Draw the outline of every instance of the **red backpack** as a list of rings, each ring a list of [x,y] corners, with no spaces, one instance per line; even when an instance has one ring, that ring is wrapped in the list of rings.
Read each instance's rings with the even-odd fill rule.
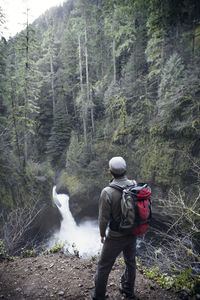
[[[118,231],[124,233],[132,233],[135,235],[139,235],[145,233],[149,225],[152,213],[151,198],[150,200],[151,194],[151,188],[147,184],[143,183],[138,183],[137,186],[130,186],[122,187],[118,185],[111,183],[109,186],[118,190],[122,192],[121,203],[121,220],[119,225],[118,223]]]

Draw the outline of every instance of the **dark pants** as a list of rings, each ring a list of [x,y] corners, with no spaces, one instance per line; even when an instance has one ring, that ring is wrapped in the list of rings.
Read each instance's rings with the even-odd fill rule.
[[[96,300],[105,300],[106,288],[109,274],[116,259],[121,252],[123,252],[126,267],[124,272],[121,278],[122,289],[130,295],[134,295],[134,287],[136,272],[136,264],[135,260],[136,250],[136,237],[132,235],[128,236],[124,236],[116,238],[107,237],[105,241],[102,249],[101,256],[99,261],[95,279],[95,288],[93,298]]]

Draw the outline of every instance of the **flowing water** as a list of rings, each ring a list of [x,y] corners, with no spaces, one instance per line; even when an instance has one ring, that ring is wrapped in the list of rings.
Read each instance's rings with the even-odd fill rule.
[[[58,208],[63,218],[61,222],[60,230],[54,234],[49,243],[49,249],[57,243],[64,243],[64,247],[65,251],[68,251],[73,254],[77,251],[81,257],[90,257],[96,255],[100,252],[101,248],[100,237],[98,229],[98,224],[94,221],[87,221],[77,225],[70,211],[69,206],[69,196],[65,194],[56,194],[56,186],[53,189],[53,197],[54,201]]]

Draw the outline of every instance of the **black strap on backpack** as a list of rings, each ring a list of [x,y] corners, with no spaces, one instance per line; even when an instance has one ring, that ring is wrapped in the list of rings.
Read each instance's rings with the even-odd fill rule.
[[[126,186],[120,186],[116,184],[112,183],[111,184],[110,182],[109,187],[113,187],[115,189],[120,190],[118,191],[123,192],[124,188],[126,188]]]
[[[111,220],[109,224],[110,229],[114,231],[119,232],[119,230],[120,222],[117,222],[116,219],[115,221],[111,215]],[[110,182],[109,187],[111,187],[121,192],[122,193],[124,188],[126,187],[124,185],[123,187],[113,183],[111,183]]]

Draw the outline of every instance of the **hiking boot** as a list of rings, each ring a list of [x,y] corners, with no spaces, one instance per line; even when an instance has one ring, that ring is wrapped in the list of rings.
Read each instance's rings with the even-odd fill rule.
[[[131,293],[126,290],[125,290],[121,288],[119,288],[120,293],[126,297],[128,299],[136,299],[134,300],[139,299],[133,294],[135,293]]]

